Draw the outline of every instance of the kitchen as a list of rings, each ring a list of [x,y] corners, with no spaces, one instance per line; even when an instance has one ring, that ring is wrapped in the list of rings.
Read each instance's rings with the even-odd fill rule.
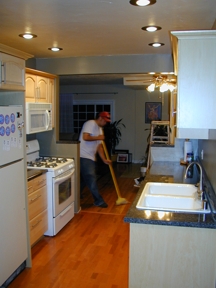
[[[127,121],[126,125],[127,129],[130,131],[132,127],[140,126],[141,116],[139,116],[143,114],[141,102],[143,93],[139,91],[134,92],[130,91],[131,95],[135,95],[136,102],[131,105],[129,110],[128,106],[124,114],[121,110],[121,106],[122,105],[118,104],[120,108],[116,109],[116,114],[119,118],[123,118]],[[213,173],[215,165],[215,161],[211,161],[215,158],[214,145],[215,144],[214,140],[199,140],[199,149],[203,148],[204,152],[204,162],[206,171],[212,183],[213,187],[215,187],[215,182]],[[71,68],[74,71],[70,72],[69,66],[70,66],[68,62],[65,66],[64,60],[62,60],[63,66],[67,67],[67,71],[63,72],[60,68],[53,69],[48,67],[55,64],[48,64],[52,61],[49,59],[38,59],[37,62],[37,69],[43,71],[51,73],[60,75],[64,73],[75,73],[75,65],[76,59],[71,59]],[[140,63],[145,65],[149,71],[152,67],[156,71],[170,71],[171,68],[168,68],[170,62],[171,66],[171,56],[161,56],[159,63],[153,67],[152,63],[147,61],[147,57],[143,57],[138,58],[142,60]],[[138,57],[134,56],[126,57],[120,57],[118,64],[124,67],[125,63],[130,64],[130,72],[133,70],[138,71],[142,71],[142,65],[131,65],[131,63],[137,62]],[[111,68],[108,63],[112,57],[99,57],[97,65],[98,65],[97,69],[102,73],[108,72],[112,71],[112,72],[116,71],[114,68],[114,64]],[[133,153],[136,160],[139,161],[142,154],[140,153],[135,157],[137,149],[135,142],[134,144],[130,144],[130,149]],[[122,144],[129,142],[127,137],[131,138],[130,132],[125,135],[123,139]],[[94,62],[94,66],[97,59],[85,59],[85,63],[89,65]],[[134,121],[130,121],[130,122],[125,119],[125,115],[132,115]],[[132,138],[137,139],[136,143],[140,142],[140,133],[138,133]],[[52,132],[48,132],[49,134],[48,141],[53,138]],[[144,136],[141,141],[145,142],[147,137]],[[61,61],[56,59],[53,63],[58,63]],[[161,63],[165,64],[162,69]],[[91,73],[96,71],[92,68]],[[123,89],[123,93],[127,92]],[[46,147],[42,145],[44,150]],[[113,92],[113,87],[110,91]],[[135,123],[133,126],[131,122]],[[123,67],[122,69],[123,73],[124,71]],[[56,71],[59,69],[61,71]],[[136,114],[137,116],[133,115]]]

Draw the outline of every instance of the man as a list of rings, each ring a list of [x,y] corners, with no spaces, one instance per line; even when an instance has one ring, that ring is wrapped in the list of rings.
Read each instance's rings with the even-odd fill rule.
[[[96,171],[95,173],[96,167],[96,155],[98,151],[98,153],[104,163],[109,165],[111,162],[110,160],[106,159],[103,148],[102,144],[102,140],[105,138],[103,134],[102,127],[104,127],[107,123],[111,121],[109,112],[100,112],[97,119],[85,122],[81,131],[79,139],[80,141],[80,169],[81,175],[80,194],[86,185],[90,190],[94,199],[94,205],[103,208],[107,208],[108,206],[103,199],[99,192],[97,184]]]

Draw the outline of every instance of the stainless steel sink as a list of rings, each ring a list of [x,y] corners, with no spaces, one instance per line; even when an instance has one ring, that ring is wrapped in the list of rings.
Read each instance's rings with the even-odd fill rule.
[[[194,185],[190,184],[165,183],[152,182],[148,182],[145,186],[140,197],[136,206],[137,209],[144,210],[148,210],[171,211],[180,212],[197,213],[201,213],[205,214],[210,213],[210,208],[204,209],[202,200],[199,200],[197,196],[197,189]]]

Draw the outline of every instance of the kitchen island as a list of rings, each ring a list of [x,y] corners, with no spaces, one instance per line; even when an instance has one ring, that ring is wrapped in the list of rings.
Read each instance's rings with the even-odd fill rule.
[[[182,213],[144,210],[137,210],[136,205],[138,200],[146,183],[151,182],[188,183],[195,184],[199,178],[196,167],[193,170],[193,177],[184,181],[185,166],[181,166],[178,162],[154,162],[141,185],[136,198],[129,209],[123,221],[130,223],[129,280],[129,288],[174,288],[186,287],[191,288],[211,288],[215,287],[216,275],[216,250],[215,246],[216,240],[216,224],[213,213],[204,215],[202,214]],[[204,173],[204,184],[211,198],[211,205],[215,201],[213,192]]]

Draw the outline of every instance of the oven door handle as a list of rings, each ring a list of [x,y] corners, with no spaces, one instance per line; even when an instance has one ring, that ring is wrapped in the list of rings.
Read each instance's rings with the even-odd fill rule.
[[[72,172],[71,172],[65,176],[61,177],[60,177],[54,181],[55,184],[59,184],[57,183],[62,182],[64,181],[72,176],[75,170],[73,168]]]

